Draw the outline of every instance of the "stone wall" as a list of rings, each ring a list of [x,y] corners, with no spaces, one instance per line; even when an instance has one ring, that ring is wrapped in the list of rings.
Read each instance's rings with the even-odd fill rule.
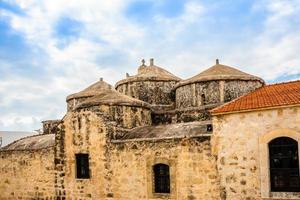
[[[222,199],[238,200],[267,199],[300,199],[300,193],[270,192],[270,185],[268,153],[268,142],[274,138],[283,136],[292,137],[300,143],[300,107],[295,107],[291,108],[285,108],[261,111],[223,115],[213,117],[214,132],[212,142],[213,152],[217,157],[218,170],[220,177],[222,191]]]
[[[191,139],[180,139],[153,141],[135,141],[122,143],[116,143],[110,144],[109,151],[111,155],[111,168],[112,178],[111,182],[112,192],[111,196],[115,199],[139,200],[146,199],[157,199],[198,200],[214,200],[219,199],[219,189],[215,158],[211,155],[210,140],[209,136]],[[169,164],[170,169],[171,191],[169,195],[158,194],[153,192],[153,173],[152,169],[153,165],[159,163]]]
[[[43,126],[43,134],[53,134],[51,133],[55,134],[58,130],[58,127],[61,122],[61,120],[47,120],[42,122]]]
[[[64,162],[65,176],[63,179],[66,199],[74,199],[75,197],[85,199],[98,199],[117,200],[126,199],[130,200],[143,199],[176,199],[180,200],[205,199],[218,199],[219,195],[219,189],[215,157],[211,155],[210,141],[210,137],[205,137],[186,139],[179,139],[156,141],[142,141],[122,142],[122,140],[116,140],[110,141],[110,137],[115,133],[114,123],[106,120],[102,114],[89,111],[82,111],[78,112],[69,112],[64,119],[64,125],[65,141],[64,148],[65,158]],[[170,164],[171,170],[171,181],[172,183],[170,196],[159,195],[152,192],[152,165],[158,162],[161,162]],[[76,153],[89,153],[90,175],[90,179],[76,179],[75,156]]]
[[[117,91],[124,94],[138,99],[149,103],[155,105],[170,105],[174,104],[175,100],[175,95],[173,91],[172,93],[172,90],[177,82],[175,81],[138,81],[134,82],[130,82],[121,84],[116,87]]]
[[[152,124],[155,125],[168,124],[175,123],[179,123],[197,121],[206,121],[211,119],[211,117],[209,111],[210,109],[214,108],[218,105],[221,105],[219,104],[215,105],[211,105],[203,106],[196,108],[176,109],[171,111],[158,111],[152,112]]]
[[[176,89],[176,108],[180,108],[195,107],[211,104],[219,103],[220,101],[220,95],[219,82],[217,81],[209,81],[205,82],[195,83],[191,84],[182,86]],[[203,97],[201,96],[204,95]]]
[[[176,90],[176,108],[181,108],[198,107],[206,105],[222,103],[230,101],[240,96],[250,92],[262,86],[262,83],[258,81],[244,81],[234,80],[232,81],[209,81],[194,83],[178,87]]]
[[[14,200],[17,199],[55,199],[55,182],[54,159],[54,148],[47,148],[49,149],[35,150],[24,150],[20,151],[16,150],[12,151],[0,151],[0,156],[1,160],[0,165],[0,199]]]
[[[65,174],[61,180],[64,184],[64,197],[67,199],[105,199],[106,195],[106,188],[109,187],[106,179],[112,178],[108,171],[107,166],[104,164],[111,159],[107,156],[107,149],[105,145],[108,133],[107,128],[104,124],[102,118],[96,114],[89,111],[82,111],[78,112],[69,112],[64,119],[64,147],[63,151],[65,159],[64,158],[62,168]],[[76,179],[76,167],[75,154],[78,153],[85,153],[89,154],[90,175],[90,179]]]
[[[152,124],[151,115],[151,110],[148,108],[143,107],[127,106],[120,106],[116,105],[112,106],[106,105],[98,105],[100,106],[95,106],[87,108],[80,110],[86,111],[90,111],[96,113],[97,113],[107,122],[111,123],[114,127],[114,133],[112,133],[111,137],[114,138],[121,137],[131,129],[137,127],[143,126],[147,126]]]
[[[259,81],[240,81],[236,80],[234,81],[224,81],[224,102],[228,102],[238,97],[248,93],[254,90],[263,86],[261,82]]]
[[[91,97],[82,97],[80,98],[74,98],[67,101],[67,111],[71,111],[75,109],[76,107],[76,106],[85,101],[89,98]]]

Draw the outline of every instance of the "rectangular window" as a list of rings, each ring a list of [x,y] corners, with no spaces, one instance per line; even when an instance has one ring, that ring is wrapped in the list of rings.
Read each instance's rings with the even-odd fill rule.
[[[170,193],[170,179],[169,170],[169,166],[165,164],[157,164],[153,166],[154,174],[154,189],[155,193]]]
[[[89,169],[89,154],[76,154],[76,178],[81,179],[86,179],[90,178]]]

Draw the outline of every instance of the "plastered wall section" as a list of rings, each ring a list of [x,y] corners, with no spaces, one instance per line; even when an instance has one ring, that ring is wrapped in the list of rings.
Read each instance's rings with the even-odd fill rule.
[[[54,186],[55,182],[54,161],[54,152],[53,148],[48,148],[40,150],[12,151],[0,151],[0,156],[1,160],[0,167],[0,200],[31,199],[55,199],[55,191]]]
[[[141,200],[175,199],[180,200],[214,200],[219,199],[219,184],[217,175],[215,158],[211,154],[210,142],[209,138],[166,140],[153,142],[149,141],[137,141],[121,143],[114,143],[110,144],[111,161],[112,181],[111,183],[113,199],[119,200],[123,199],[134,200],[138,199]],[[168,164],[170,169],[171,194],[158,194],[154,192],[154,184],[153,165],[159,163]]]
[[[299,193],[271,192],[270,187],[268,147],[268,142],[277,137],[287,136],[299,141],[300,135],[300,107],[291,107],[289,108],[283,108],[260,111],[214,116],[213,121],[214,131],[212,139],[212,150],[214,155],[217,155],[217,166],[220,179],[222,199],[238,200],[267,199],[300,199]]]

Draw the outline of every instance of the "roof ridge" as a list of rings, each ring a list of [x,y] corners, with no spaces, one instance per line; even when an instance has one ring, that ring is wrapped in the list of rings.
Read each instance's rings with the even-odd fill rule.
[[[300,79],[296,80],[294,80],[279,82],[267,84],[264,86],[271,86],[278,85],[282,85],[296,82],[300,82]]]

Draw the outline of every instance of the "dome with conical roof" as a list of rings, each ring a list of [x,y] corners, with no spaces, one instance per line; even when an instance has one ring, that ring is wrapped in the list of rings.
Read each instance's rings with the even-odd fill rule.
[[[252,91],[264,85],[264,81],[260,78],[246,73],[232,67],[220,64],[217,58],[216,64],[204,71],[193,77],[186,80],[180,82],[175,86],[176,92],[176,107],[182,109],[190,107],[200,107],[215,106],[215,105],[230,101],[242,95]]]
[[[174,105],[174,96],[172,92],[174,87],[181,79],[164,69],[155,65],[154,64],[154,60],[150,58],[150,65],[146,67],[144,59],[142,61],[142,65],[138,69],[138,73],[132,76],[126,75],[127,78],[117,82],[115,87],[117,91],[121,93],[143,101],[148,103],[154,106],[165,106],[169,107]]]
[[[138,72],[136,75],[130,76],[129,75],[124,79],[116,83],[116,87],[117,87],[122,84],[130,82],[143,81],[152,81],[150,80],[157,81],[180,81],[181,79],[164,69],[158,66],[154,65],[154,60],[152,59],[150,59],[150,65],[148,66],[146,66],[144,60],[142,61],[142,65],[138,67]]]
[[[120,127],[126,129],[130,129],[139,126],[151,125],[151,112],[150,105],[147,103],[142,101],[120,93],[112,88],[108,89],[104,88],[95,95],[77,103],[73,108],[73,110],[78,111],[88,111],[96,109],[98,113],[99,111],[105,116],[110,116],[109,119],[113,121],[118,122]]]
[[[178,87],[189,84],[199,82],[209,81],[218,80],[243,80],[247,81],[250,80],[255,81],[259,81],[264,84],[264,80],[258,77],[241,71],[235,68],[228,66],[220,64],[218,59],[217,58],[216,63],[216,64],[202,72],[195,76],[186,80],[182,81],[175,86]]]
[[[104,81],[103,80],[101,77],[99,81],[95,83],[83,90],[77,93],[72,94],[68,96],[67,96],[66,100],[68,101],[72,99],[83,98],[95,96],[97,94],[102,93],[103,90],[109,90],[113,87],[112,86]]]

